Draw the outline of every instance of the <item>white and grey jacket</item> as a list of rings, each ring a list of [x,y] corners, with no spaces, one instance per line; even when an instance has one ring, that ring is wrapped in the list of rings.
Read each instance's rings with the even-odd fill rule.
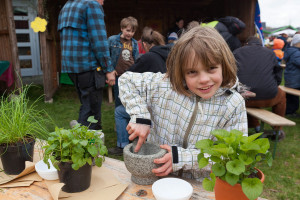
[[[198,169],[197,156],[200,151],[195,148],[195,143],[200,140],[212,138],[211,131],[217,129],[224,129],[229,130],[236,129],[242,131],[244,135],[248,135],[247,120],[245,104],[243,97],[237,92],[238,82],[231,88],[219,88],[214,96],[207,100],[203,99],[198,96],[194,95],[190,97],[180,94],[172,90],[170,80],[164,76],[166,74],[148,72],[144,73],[125,72],[119,79],[119,94],[122,102],[131,118],[130,122],[147,124],[151,125],[151,130],[147,140],[160,144],[167,144],[172,146],[173,166],[174,173],[182,168],[185,177],[198,179],[203,176],[202,171]]]

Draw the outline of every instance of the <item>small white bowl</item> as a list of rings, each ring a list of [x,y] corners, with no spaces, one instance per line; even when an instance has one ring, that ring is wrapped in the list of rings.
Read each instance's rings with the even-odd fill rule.
[[[152,191],[154,195],[157,200],[187,200],[191,197],[193,192],[193,188],[191,184],[184,180],[177,178],[163,178],[153,183],[152,187]]]
[[[58,176],[57,169],[52,165],[51,160],[48,160],[50,164],[50,169],[48,169],[48,167],[46,163],[45,164],[43,160],[41,160],[35,164],[35,169],[36,171],[39,175],[40,176],[44,179],[47,180],[57,180],[58,178]]]

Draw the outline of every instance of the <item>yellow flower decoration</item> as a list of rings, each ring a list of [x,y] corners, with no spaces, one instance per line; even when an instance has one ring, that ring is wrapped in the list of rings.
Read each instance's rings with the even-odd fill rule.
[[[36,17],[34,21],[31,22],[31,28],[32,28],[34,32],[44,32],[46,29],[47,22],[46,20],[39,17]]]

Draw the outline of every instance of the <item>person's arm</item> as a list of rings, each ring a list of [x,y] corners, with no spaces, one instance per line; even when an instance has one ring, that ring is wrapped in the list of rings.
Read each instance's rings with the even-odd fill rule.
[[[106,29],[104,19],[104,12],[102,6],[96,1],[90,1],[87,5],[87,11],[86,13],[87,17],[86,22],[87,20],[87,25],[88,35],[91,45],[92,49],[96,56],[96,58],[100,64],[103,71],[107,72],[109,67],[111,64],[111,62],[109,54],[109,47],[108,45]]]
[[[155,99],[154,94],[158,86],[158,82],[165,76],[160,73],[153,73],[149,72],[145,73],[141,73],[125,72],[119,79],[119,93],[120,99],[126,109],[126,111],[131,117],[130,121],[127,127],[128,133],[132,135],[130,137],[130,141],[139,136],[139,140],[136,149],[138,151],[143,143],[146,139],[150,131],[151,120],[151,116],[148,108],[148,104]]]

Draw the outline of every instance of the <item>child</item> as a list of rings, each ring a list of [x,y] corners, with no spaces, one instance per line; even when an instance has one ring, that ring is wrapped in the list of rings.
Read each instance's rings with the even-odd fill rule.
[[[131,118],[130,122],[127,127],[128,132],[130,135],[129,140],[139,137],[135,151],[138,151],[145,140],[161,144],[161,148],[165,149],[169,152],[162,158],[153,162],[164,165],[152,171],[158,176],[165,176],[172,172],[183,170],[183,176],[198,179],[203,176],[198,168],[197,157],[199,152],[195,147],[196,142],[203,139],[212,138],[210,131],[217,129],[224,129],[229,130],[236,129],[242,131],[246,136],[248,132],[246,112],[244,100],[236,90],[238,87],[238,80],[236,76],[236,67],[235,60],[228,46],[222,37],[215,29],[208,27],[195,27],[183,35],[172,48],[167,60],[167,74],[146,72],[148,73],[140,73],[126,72],[120,78],[120,95],[122,102]]]
[[[137,41],[133,37],[138,26],[138,22],[135,18],[130,16],[122,19],[120,25],[121,29],[121,33],[117,35],[114,35],[108,38],[109,45],[110,55],[112,62],[112,70],[110,67],[108,71],[113,71],[107,75],[109,80],[114,80],[109,77],[115,77],[115,80],[107,83],[111,85],[114,85],[114,89],[115,107],[121,104],[119,97],[118,81],[118,77],[122,75],[135,61],[138,57],[139,53]]]
[[[284,46],[284,41],[280,39],[274,39],[273,42],[273,52],[275,53],[278,63],[280,64],[284,56],[284,51],[283,53],[282,49]]]

